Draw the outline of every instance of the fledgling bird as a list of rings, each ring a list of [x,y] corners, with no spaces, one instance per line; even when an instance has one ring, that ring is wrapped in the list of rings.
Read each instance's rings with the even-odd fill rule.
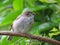
[[[27,33],[31,28],[34,22],[34,13],[29,10],[23,10],[23,13],[22,11],[21,15],[18,16],[13,22],[11,31],[13,32],[20,33]],[[12,38],[12,36],[9,36],[8,40],[11,40]]]

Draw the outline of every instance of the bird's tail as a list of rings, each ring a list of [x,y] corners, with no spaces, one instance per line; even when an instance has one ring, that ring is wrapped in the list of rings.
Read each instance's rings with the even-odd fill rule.
[[[11,41],[13,36],[9,36],[8,39],[8,41]]]

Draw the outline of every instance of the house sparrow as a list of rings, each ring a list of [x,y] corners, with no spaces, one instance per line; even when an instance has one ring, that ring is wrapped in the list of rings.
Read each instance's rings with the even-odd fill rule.
[[[31,28],[34,22],[34,13],[29,10],[23,10],[23,13],[22,11],[21,15],[18,16],[13,22],[11,31],[13,32],[20,33],[27,33]],[[12,36],[9,36],[8,40],[11,40],[12,38]]]

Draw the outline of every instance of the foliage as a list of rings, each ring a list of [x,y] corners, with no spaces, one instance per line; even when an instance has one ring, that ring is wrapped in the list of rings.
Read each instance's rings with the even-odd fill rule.
[[[60,0],[0,0],[0,30],[6,30],[4,29],[9,30],[10,30],[10,26],[15,18],[19,15],[20,15],[23,10],[23,9],[28,8],[32,11],[35,12],[35,16],[34,19],[35,21],[33,26],[30,32],[29,30],[29,33],[32,34],[40,36],[43,36],[51,38],[53,38],[60,41]],[[14,36],[12,40],[13,41],[9,41],[7,40],[8,36],[0,36],[0,45],[37,45],[41,44],[42,45],[53,45],[48,43],[47,43],[40,41],[42,42],[40,42],[36,40],[31,40],[26,38],[20,37],[18,37]]]

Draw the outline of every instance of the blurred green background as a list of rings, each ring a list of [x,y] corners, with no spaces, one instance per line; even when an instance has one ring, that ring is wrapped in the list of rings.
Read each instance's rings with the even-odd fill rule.
[[[29,34],[32,34],[45,37],[48,38],[54,39],[60,41],[60,0],[0,0],[0,30],[3,30],[1,31],[5,30],[9,31],[8,30],[10,31],[11,25],[15,18],[19,15],[20,15],[23,10],[23,9],[28,8],[32,11],[36,13],[35,14],[34,20],[35,20],[34,24],[32,28],[29,32]],[[21,37],[18,37],[14,36],[12,40],[13,41],[9,41],[7,40],[8,36],[4,35],[2,35],[4,36],[0,35],[0,45],[54,45],[46,42],[30,39],[25,38]]]

